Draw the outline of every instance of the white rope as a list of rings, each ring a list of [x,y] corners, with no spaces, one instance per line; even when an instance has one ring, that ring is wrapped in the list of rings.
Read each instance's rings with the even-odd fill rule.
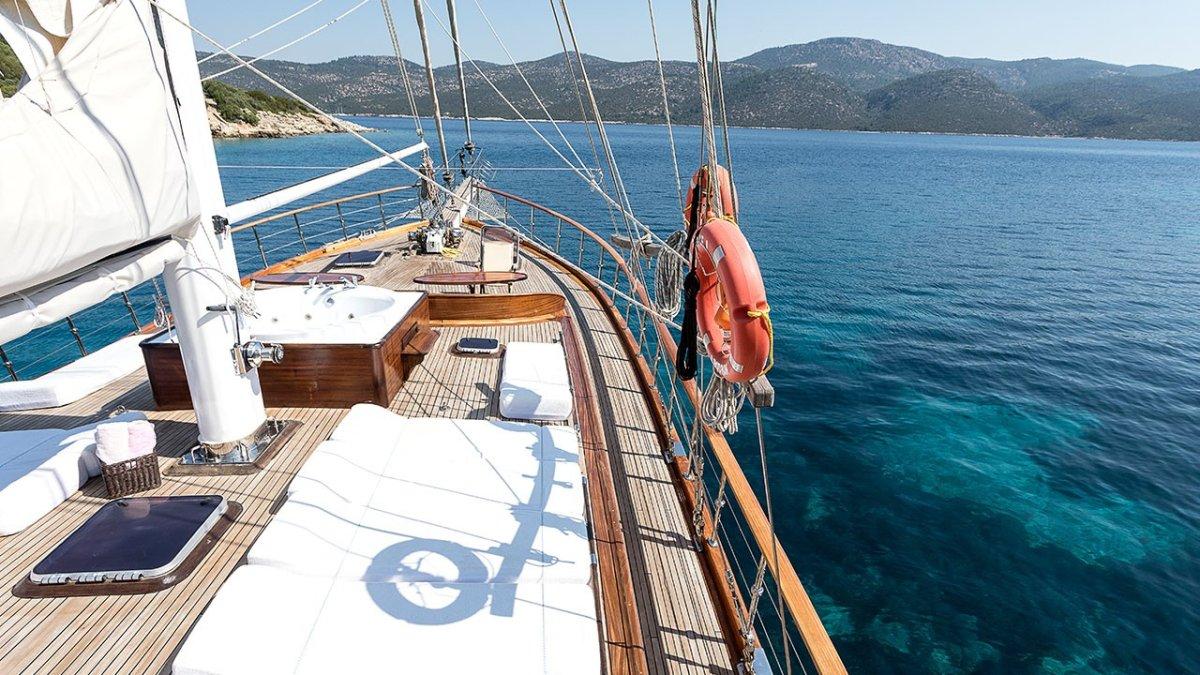
[[[433,109],[434,120],[442,159],[443,177],[449,183],[450,177],[449,160],[440,104],[438,96],[435,78],[422,6],[422,0],[414,0],[414,12],[420,38],[423,54],[426,78]]]
[[[570,170],[578,176],[605,201],[621,211],[647,234],[657,241],[662,242],[662,238],[641,222],[608,194],[604,190],[591,176],[592,170],[588,167],[579,167],[574,165],[554,144],[549,141],[499,88],[495,83],[470,55],[463,49],[463,57],[473,66],[484,81],[497,95],[518,117]],[[435,14],[434,19],[441,25]]]
[[[722,129],[723,148],[725,152],[726,168],[729,173],[730,180],[732,183],[734,172],[733,161],[730,141],[729,126],[726,108],[726,98],[723,83],[722,67],[718,51],[717,24],[717,0],[709,0],[709,20],[708,25],[712,57],[712,66],[715,77],[714,86],[718,97]]]
[[[578,166],[582,167],[586,165],[560,127],[557,121],[549,111],[543,101],[527,78],[517,62],[496,30],[489,17],[480,4],[478,0],[474,0],[475,5],[496,41],[508,58],[518,74],[534,98],[538,105],[570,151]]]
[[[245,43],[256,38],[293,19],[322,3],[325,0],[315,0],[315,1],[265,28],[230,45],[228,49],[233,50]],[[203,58],[198,61],[198,65],[207,62],[220,54],[215,52]]]
[[[683,266],[678,256],[665,255],[662,250],[656,255],[654,293],[655,306],[662,315],[668,318],[674,318],[682,307]],[[672,248],[682,256],[686,251],[687,237],[686,231],[678,230],[669,236],[663,246]]]
[[[380,0],[385,23],[397,61],[403,85],[418,139],[424,140],[424,131],[422,127],[414,95],[392,15],[388,0]]]
[[[360,0],[359,2],[331,20],[294,40],[254,58],[211,75],[201,78],[202,81],[208,81],[233,72],[269,57],[301,42],[335,24],[364,5],[371,0]]]
[[[746,395],[746,388],[740,384],[730,382],[721,377],[714,372],[710,378],[701,402],[701,415],[705,424],[714,429],[724,433],[734,434],[738,431],[737,417],[744,404]]]
[[[670,113],[670,108],[664,70],[657,33],[653,0],[647,0],[652,38],[659,77],[661,94],[663,102],[665,123],[667,128],[668,136],[681,217],[684,207],[684,200],[681,175],[677,156],[676,145]]]
[[[713,118],[710,83],[709,83],[704,33],[702,26],[699,0],[692,0],[692,9],[694,36],[697,58],[698,84],[701,102],[701,125],[703,133],[702,151],[704,162],[708,167],[708,191],[715,203],[717,213],[723,213],[724,211],[720,202],[720,192],[717,188],[717,159],[715,134],[713,126]]]
[[[204,32],[179,17],[155,0],[147,0],[161,12],[239,62],[252,72],[258,75],[287,95],[304,105],[342,130],[409,172],[427,184],[451,197],[455,197],[454,192],[433,180],[427,179],[420,171],[398,158],[364,136],[347,123],[326,112],[232,52]],[[470,207],[483,216],[498,220],[495,216],[470,203]]]

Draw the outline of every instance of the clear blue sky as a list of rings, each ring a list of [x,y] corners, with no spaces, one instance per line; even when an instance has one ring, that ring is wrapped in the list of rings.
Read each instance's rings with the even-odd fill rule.
[[[836,36],[866,37],[925,49],[947,55],[1012,59],[1046,56],[1057,58],[1084,57],[1122,64],[1157,63],[1200,69],[1200,0],[836,0],[723,0],[719,5],[722,58],[734,59],[765,48]],[[584,52],[616,60],[652,58],[645,0],[568,0]],[[279,53],[276,58],[313,62],[349,55],[391,53],[378,0],[371,0],[349,16],[310,39]],[[517,60],[542,58],[560,50],[546,0],[478,0]],[[309,3],[313,0],[191,0],[192,23],[228,45]],[[256,55],[279,46],[326,22],[360,0],[326,0],[291,22],[238,49],[240,53]],[[686,0],[654,0],[665,58],[692,59],[690,3]],[[457,0],[460,25],[469,56],[477,59],[507,62],[481,18],[475,0]],[[391,0],[406,57],[420,59],[411,0]],[[444,32],[431,17],[428,21],[436,62],[445,64],[453,58]],[[427,0],[428,4],[444,21],[445,0]]]

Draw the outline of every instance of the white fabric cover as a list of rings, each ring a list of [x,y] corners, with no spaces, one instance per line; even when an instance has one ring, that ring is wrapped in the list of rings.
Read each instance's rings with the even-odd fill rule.
[[[93,10],[75,26],[54,59],[13,96],[0,104],[0,219],[0,241],[4,241],[6,265],[0,269],[0,297],[37,287],[145,242],[173,235],[190,236],[200,222],[198,205],[186,166],[186,153],[148,0],[118,0]]]
[[[548,421],[563,421],[570,416],[572,408],[572,398],[565,354],[561,345],[556,343],[511,342],[506,345],[503,363],[503,372],[500,387],[500,413],[507,418],[514,419]]]
[[[236,570],[225,582],[192,630],[173,661],[172,672],[176,675],[289,675],[295,672],[332,583],[330,579],[300,578],[275,568],[247,565]],[[348,672],[340,668],[330,672]]]
[[[297,575],[284,570],[251,564],[235,571],[217,594],[182,646],[173,663],[174,675],[261,675],[351,673],[457,673],[587,675],[601,672],[594,595],[588,586],[580,584],[449,584],[420,582],[370,583]]]
[[[100,262],[62,281],[29,292],[14,294],[0,300],[0,345],[13,340],[37,328],[52,324],[80,310],[94,305],[117,293],[130,290],[136,286],[162,273],[165,266],[182,258],[185,250],[177,241],[166,240]]]
[[[40,73],[62,47],[73,28],[100,5],[101,0],[0,0],[0,33],[12,48],[30,78]]]
[[[58,407],[77,401],[141,367],[145,363],[139,345],[145,336],[133,334],[38,378],[13,382],[0,382],[0,412],[5,412]]]
[[[293,480],[287,501],[247,554],[250,563],[278,566],[300,573],[369,581],[438,579],[453,582],[587,582],[590,578],[590,556],[584,514],[584,491],[575,431],[565,427],[550,429],[531,424],[484,420],[404,419],[376,406],[359,405],[334,432],[334,438],[362,438],[358,441],[332,440],[320,445]],[[379,430],[371,441],[367,429]]]
[[[91,478],[100,474],[100,465],[95,456],[94,431],[99,422],[69,430],[45,430],[0,432],[0,536],[8,536],[24,530],[76,492]],[[104,421],[128,421],[146,418],[141,412],[129,412]]]
[[[580,584],[449,584],[418,582],[368,583],[335,580],[300,661],[299,674],[400,672],[405,673],[597,675],[601,671],[594,595],[588,586]]]
[[[359,405],[307,461],[289,488],[289,497],[246,555],[249,566],[234,573],[188,637],[173,666],[180,675],[413,672],[466,673],[599,673],[601,667],[594,593],[589,585],[590,563],[577,435],[571,428],[486,420],[405,419],[376,406]],[[270,626],[266,634],[235,630],[238,625]]]

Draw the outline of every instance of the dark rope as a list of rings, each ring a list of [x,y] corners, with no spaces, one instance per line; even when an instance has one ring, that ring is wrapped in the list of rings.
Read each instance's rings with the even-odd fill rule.
[[[696,301],[700,286],[694,271],[690,270],[684,280],[684,313],[681,328],[680,342],[676,360],[676,369],[681,380],[687,381],[695,378],[698,368],[698,326],[696,308]]]

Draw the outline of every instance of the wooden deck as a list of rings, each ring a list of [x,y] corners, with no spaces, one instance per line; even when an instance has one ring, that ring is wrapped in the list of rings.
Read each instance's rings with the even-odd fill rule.
[[[562,268],[526,253],[525,269],[530,278],[514,285],[513,293],[549,292],[564,295],[584,351],[600,414],[622,519],[648,667],[651,673],[732,673],[732,662],[699,556],[690,546],[688,517],[683,513],[670,469],[661,452],[654,423],[635,371],[599,299]],[[193,575],[178,585],[153,595],[21,600],[7,593],[0,597],[0,673],[154,673],[168,671],[172,655],[204,608],[267,523],[292,477],[313,449],[345,415],[344,409],[271,409],[272,417],[302,421],[302,427],[266,470],[248,476],[168,477],[154,494],[221,493],[242,504],[246,511]],[[442,327],[440,340],[391,403],[391,409],[408,416],[476,418],[496,416],[500,359],[456,356],[450,349],[460,336],[485,334],[502,340],[550,341],[562,332],[559,322]],[[77,426],[106,416],[120,407],[145,411],[158,428],[164,468],[195,442],[196,432],[192,412],[155,412],[143,369],[74,404],[53,410],[0,415],[0,429]],[[11,588],[58,542],[106,501],[101,481],[96,480],[23,533],[0,539],[0,582]],[[392,252],[379,267],[364,271],[366,284],[402,289],[418,289],[412,278],[424,273],[466,271],[478,257],[478,239],[470,235],[455,259],[401,254],[407,236],[385,232],[360,246]],[[295,271],[323,271],[336,254],[315,254],[294,267]],[[442,290],[467,292],[467,287]]]

